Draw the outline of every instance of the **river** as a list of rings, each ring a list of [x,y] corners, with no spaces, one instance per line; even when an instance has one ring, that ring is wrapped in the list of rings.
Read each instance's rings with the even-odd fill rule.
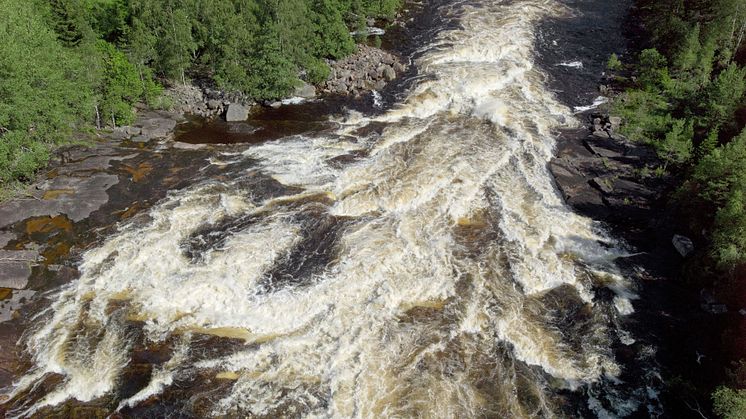
[[[72,399],[85,403],[109,396],[109,409],[125,415],[296,417],[617,417],[636,413],[657,414],[657,396],[650,377],[628,377],[614,350],[636,342],[623,320],[632,313],[633,286],[613,262],[630,251],[591,220],[578,215],[565,205],[547,168],[555,145],[556,129],[577,125],[573,112],[547,88],[547,76],[535,65],[537,28],[544,19],[569,13],[568,7],[554,0],[463,0],[440,5],[431,10],[442,26],[411,54],[416,68],[402,94],[389,96],[384,111],[349,111],[331,119],[324,129],[255,144],[213,157],[206,165],[223,167],[229,175],[176,191],[82,256],[80,278],[61,288],[23,341],[33,365],[15,384],[10,397],[26,399],[11,413],[28,417]],[[143,358],[151,360],[149,373],[130,380]],[[61,377],[50,385],[38,386],[50,374]]]

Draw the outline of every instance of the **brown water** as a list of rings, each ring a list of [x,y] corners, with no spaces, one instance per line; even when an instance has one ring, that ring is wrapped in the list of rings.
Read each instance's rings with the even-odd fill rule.
[[[173,192],[136,221],[122,223],[116,232],[81,255],[80,278],[59,289],[22,342],[30,358],[28,370],[8,392],[13,416],[80,415],[278,417],[481,417],[626,416],[636,412],[657,413],[656,396],[647,377],[628,383],[613,348],[635,343],[623,322],[632,311],[632,284],[615,267],[614,260],[627,251],[591,220],[574,214],[561,200],[546,166],[554,147],[554,129],[576,125],[573,115],[546,87],[546,75],[535,67],[536,26],[545,18],[569,12],[554,0],[465,1],[439,5],[431,11],[441,28],[413,53],[417,69],[406,82],[404,93],[384,95],[384,111],[335,107],[333,101],[285,107],[253,116],[246,124],[193,126],[179,135],[180,141],[245,144],[209,153],[197,171],[220,173]]]

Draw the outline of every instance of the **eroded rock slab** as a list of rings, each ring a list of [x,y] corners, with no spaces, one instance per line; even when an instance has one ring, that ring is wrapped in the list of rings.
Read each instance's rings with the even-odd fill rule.
[[[39,256],[38,252],[31,250],[0,250],[0,288],[5,288],[18,290],[25,288],[32,273],[32,264],[38,260]]]
[[[31,217],[65,214],[71,220],[76,222],[84,219],[107,202],[109,198],[106,191],[112,186],[118,183],[119,179],[117,175],[102,173],[97,173],[87,177],[58,176],[39,185],[31,198],[13,200],[0,204],[0,228]]]

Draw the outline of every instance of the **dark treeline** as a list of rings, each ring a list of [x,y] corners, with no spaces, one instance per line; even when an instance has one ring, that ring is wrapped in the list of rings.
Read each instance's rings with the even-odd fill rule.
[[[624,133],[631,139],[652,145],[666,163],[666,169],[677,173],[682,182],[675,200],[697,242],[707,244],[686,266],[687,277],[699,287],[714,287],[720,299],[737,309],[746,305],[746,131],[744,125],[746,78],[746,0],[637,0],[637,13],[645,32],[643,37],[646,47],[626,67],[613,55],[608,66],[628,89],[615,102],[615,111],[625,119]],[[711,396],[715,413],[726,418],[746,418],[746,362],[745,331],[742,323],[729,328],[724,341],[729,355],[735,362],[729,372],[730,380],[716,390]]]
[[[156,108],[165,106],[161,81],[184,82],[190,78],[209,78],[222,89],[244,93],[257,100],[282,98],[303,80],[313,84],[324,80],[330,71],[324,59],[340,58],[354,51],[355,44],[349,32],[364,27],[369,17],[389,18],[395,13],[399,0],[0,0],[0,159],[0,186],[31,178],[35,170],[45,164],[52,146],[68,140],[74,131],[84,131],[94,126],[128,124],[134,119],[133,105],[139,101]]]

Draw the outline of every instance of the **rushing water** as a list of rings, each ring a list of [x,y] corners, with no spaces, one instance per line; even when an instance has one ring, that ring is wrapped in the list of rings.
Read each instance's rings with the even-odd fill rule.
[[[452,29],[442,31],[416,54],[418,73],[405,99],[377,117],[351,112],[332,129],[310,136],[293,136],[248,147],[244,153],[223,155],[209,163],[229,167],[233,176],[223,183],[207,182],[173,194],[150,211],[148,219],[123,225],[117,234],[83,256],[80,279],[64,288],[24,342],[35,366],[14,385],[14,396],[37,391],[35,384],[51,373],[63,377],[14,412],[22,417],[72,398],[84,402],[115,393],[115,409],[130,409],[179,383],[210,379],[231,383],[199,409],[205,415],[336,417],[532,417],[582,414],[566,404],[568,393],[596,416],[625,415],[655,397],[643,384],[621,383],[622,369],[611,348],[634,340],[619,326],[632,309],[629,285],[612,264],[624,251],[587,219],[574,214],[561,200],[546,167],[554,146],[553,129],[574,124],[573,113],[545,89],[545,76],[534,67],[534,31],[540,19],[567,12],[554,0],[465,0],[438,9]],[[172,349],[142,386],[123,393],[123,373],[132,362],[134,346],[152,346],[168,341]],[[219,352],[196,347],[195,340],[205,334],[244,340]]]

